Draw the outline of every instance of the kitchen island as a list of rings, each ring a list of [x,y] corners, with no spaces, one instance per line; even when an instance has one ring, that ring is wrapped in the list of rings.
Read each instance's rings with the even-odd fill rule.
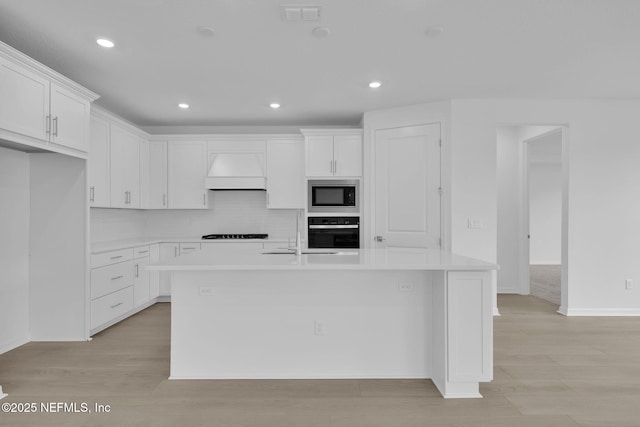
[[[437,250],[406,248],[342,250],[332,254],[309,253],[299,256],[287,253],[260,253],[255,251],[231,250],[221,256],[195,254],[148,266],[152,270],[172,272],[172,299],[170,379],[319,378],[430,378],[445,398],[480,397],[479,382],[491,381],[493,375],[491,270],[497,269],[496,265]]]

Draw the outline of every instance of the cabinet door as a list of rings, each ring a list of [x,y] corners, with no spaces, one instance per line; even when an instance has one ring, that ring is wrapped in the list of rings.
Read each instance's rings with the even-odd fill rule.
[[[268,141],[267,148],[267,208],[274,209],[301,209],[305,207],[304,198],[304,146],[302,141]]]
[[[132,207],[139,207],[139,142],[137,136],[118,126],[112,124],[111,127],[110,156],[111,206],[127,208]]]
[[[181,142],[169,141],[168,146],[168,190],[169,195],[168,206],[171,209],[201,209],[207,207],[207,191],[205,187],[206,165],[206,143],[201,141],[195,141]]]
[[[306,175],[312,177],[320,177],[333,176],[333,162],[334,158],[333,149],[333,136],[310,136],[306,138]]]
[[[148,302],[150,298],[149,277],[149,273],[146,268],[149,263],[149,257],[136,259],[134,261],[134,308]]]
[[[0,58],[0,128],[44,141],[48,140],[48,123],[50,87],[49,81],[43,77],[27,70],[3,58]]]
[[[110,207],[110,170],[109,166],[110,154],[110,127],[108,122],[94,117],[91,117],[90,146],[88,164],[89,196],[90,206],[95,207]]]
[[[167,141],[151,141],[149,147],[149,203],[148,207],[151,209],[167,209]]]
[[[121,208],[128,207],[128,196],[125,184],[125,161],[127,138],[127,133],[117,126],[111,125],[110,128],[111,137],[110,144],[110,197],[111,207],[119,207]]]
[[[148,140],[140,138],[139,141],[139,187],[140,191],[139,198],[140,202],[138,206],[142,209],[149,209],[150,177],[150,144]]]
[[[160,246],[160,260],[163,261],[175,258],[179,256],[179,243],[161,243]],[[160,272],[159,295],[162,296],[171,296],[171,272]]]
[[[334,136],[334,159],[335,163],[334,176],[351,177],[362,175],[362,138],[358,135],[346,135],[344,136]]]
[[[126,189],[129,193],[129,199],[128,208],[140,208],[140,145],[139,138],[131,133],[130,138],[125,146],[125,185]]]
[[[81,151],[88,152],[89,136],[90,103],[85,99],[77,95],[71,91],[55,84],[51,83],[51,141],[56,144]]]
[[[149,271],[149,298],[153,299],[157,298],[160,294],[160,271]],[[150,252],[149,261],[152,263],[160,261],[160,244],[154,244],[150,246]]]

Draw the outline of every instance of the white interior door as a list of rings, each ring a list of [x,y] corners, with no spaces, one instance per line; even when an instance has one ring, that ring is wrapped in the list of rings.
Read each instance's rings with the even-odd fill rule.
[[[402,127],[375,131],[375,230],[374,237],[376,246],[389,246],[439,248],[441,244],[441,188],[440,123]]]

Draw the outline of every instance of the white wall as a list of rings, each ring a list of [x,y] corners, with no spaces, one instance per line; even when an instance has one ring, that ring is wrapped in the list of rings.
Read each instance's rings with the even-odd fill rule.
[[[452,236],[453,250],[468,255],[488,259],[496,254],[496,128],[503,124],[567,124],[569,131],[567,147],[568,159],[563,185],[567,187],[566,212],[568,216],[568,228],[562,231],[567,242],[567,264],[563,265],[566,285],[560,311],[572,315],[640,315],[640,293],[638,289],[624,290],[624,280],[628,278],[640,283],[640,246],[637,242],[640,231],[640,170],[636,163],[640,155],[640,127],[637,119],[640,115],[640,101],[528,100],[452,100]],[[465,230],[466,212],[474,212],[486,219],[484,230]]]
[[[29,224],[30,197],[29,182],[29,156],[24,153],[0,147],[0,326],[0,354],[25,343],[29,341],[28,322],[28,310]]]
[[[562,136],[559,131],[528,142],[528,179],[529,201],[529,229],[530,239],[529,258],[531,264],[561,264],[561,218],[562,188],[561,151]]]
[[[523,176],[523,147],[519,137],[519,127],[515,126],[497,128],[497,229],[497,259],[500,269],[497,273],[497,289],[499,293],[529,293],[522,289],[520,270],[521,247],[519,238],[519,234],[522,226]]]
[[[209,195],[209,210],[149,210],[145,211],[122,209],[91,209],[91,240],[95,242],[140,237],[199,237],[205,234],[220,233],[268,233],[270,238],[295,238],[296,210],[266,209],[266,191],[211,191]]]

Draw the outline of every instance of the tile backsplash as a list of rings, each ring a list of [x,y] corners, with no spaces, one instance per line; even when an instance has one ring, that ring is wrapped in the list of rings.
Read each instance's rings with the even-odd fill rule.
[[[213,191],[209,192],[209,209],[203,210],[140,210],[91,208],[91,240],[96,242],[137,237],[198,237],[205,234],[216,233],[265,233],[274,238],[289,238],[295,236],[296,210],[271,210],[266,208],[266,192],[262,191]]]

